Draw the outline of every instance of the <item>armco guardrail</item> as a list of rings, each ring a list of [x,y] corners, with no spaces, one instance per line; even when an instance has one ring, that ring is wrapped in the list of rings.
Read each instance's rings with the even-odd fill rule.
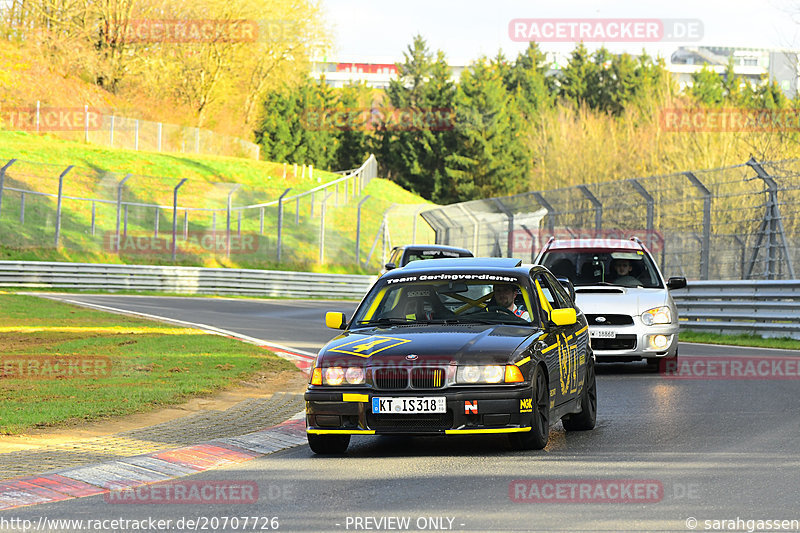
[[[673,291],[672,295],[679,309],[682,329],[705,331],[726,334],[753,334],[768,337],[791,337],[800,340],[800,280],[765,280],[761,281],[693,281],[684,289]]]
[[[280,271],[189,267],[96,264],[53,262],[0,261],[0,287],[68,289],[118,291],[123,290],[169,292],[173,293],[262,296],[268,297],[361,299],[376,278],[371,276],[328,274]]]

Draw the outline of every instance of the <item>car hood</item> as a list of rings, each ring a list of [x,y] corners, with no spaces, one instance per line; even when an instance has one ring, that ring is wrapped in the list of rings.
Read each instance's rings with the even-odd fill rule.
[[[604,286],[585,286],[576,288],[576,304],[585,314],[602,314],[606,313],[623,314],[635,316],[655,307],[669,305],[669,295],[667,289],[653,289]]]
[[[361,329],[346,332],[330,341],[319,353],[317,366],[324,361],[326,365],[338,364],[345,365],[358,361],[381,365],[390,362],[404,362],[446,364],[488,364],[493,363],[502,364],[508,362],[514,353],[523,349],[540,336],[541,331],[528,327],[505,325],[405,325],[398,327]]]

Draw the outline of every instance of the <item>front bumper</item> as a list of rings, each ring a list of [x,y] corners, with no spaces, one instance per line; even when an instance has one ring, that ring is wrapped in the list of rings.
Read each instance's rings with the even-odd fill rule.
[[[429,391],[416,390],[412,392],[407,391],[339,390],[333,391],[328,388],[310,389],[305,393],[307,433],[316,434],[382,434],[425,435],[500,433],[509,433],[530,431],[531,421],[531,385],[522,385],[493,390],[473,388],[464,388]],[[441,414],[372,414],[372,397],[413,397],[445,396],[447,413]]]
[[[674,358],[677,352],[679,325],[673,324],[660,326],[646,326],[642,325],[607,327],[590,326],[591,346],[598,362],[619,361],[636,361],[648,358]],[[616,333],[614,338],[599,338],[592,335],[603,330],[612,330]],[[659,346],[654,344],[654,338],[658,336],[666,337],[666,346]]]

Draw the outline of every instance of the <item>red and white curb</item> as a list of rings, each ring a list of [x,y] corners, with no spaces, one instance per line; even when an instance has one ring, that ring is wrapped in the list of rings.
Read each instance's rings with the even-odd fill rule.
[[[71,468],[40,475],[21,478],[0,482],[0,510],[4,510],[102,494],[117,490],[132,489],[144,485],[172,480],[216,468],[237,464],[306,443],[304,412],[300,412],[289,420],[261,431],[239,436],[215,440],[208,443],[158,452],[111,461],[89,466]]]
[[[170,480],[216,468],[243,462],[306,443],[305,420],[304,412],[299,412],[289,420],[261,431],[240,436],[218,439],[208,443],[131,457],[88,466],[65,469],[42,475],[0,481],[0,510],[54,502],[106,493]],[[269,349],[279,356],[291,361],[304,373],[309,374],[316,355],[207,325],[183,321],[63,298],[53,298],[58,300],[89,308],[158,320],[233,338]]]

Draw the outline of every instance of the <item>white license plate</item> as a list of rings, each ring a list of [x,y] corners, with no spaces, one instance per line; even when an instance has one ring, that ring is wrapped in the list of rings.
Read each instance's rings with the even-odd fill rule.
[[[428,413],[446,413],[446,398],[442,396],[440,397],[372,397],[372,413],[377,414],[405,414]]]
[[[616,337],[616,332],[613,330],[594,330],[590,329],[589,334],[590,332],[590,338],[612,338],[612,339]]]

